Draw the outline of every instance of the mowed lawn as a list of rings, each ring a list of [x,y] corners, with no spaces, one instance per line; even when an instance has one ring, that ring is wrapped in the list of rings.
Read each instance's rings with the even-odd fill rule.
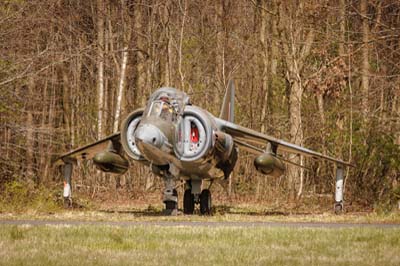
[[[233,227],[168,227],[148,226],[126,227],[98,226],[17,226],[5,225],[0,227],[0,265],[400,265],[400,229],[356,228],[331,229],[327,228],[317,228],[253,227],[249,228]]]

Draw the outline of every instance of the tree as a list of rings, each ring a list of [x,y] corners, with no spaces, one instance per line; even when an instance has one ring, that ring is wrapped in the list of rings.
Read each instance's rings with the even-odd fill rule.
[[[369,109],[369,105],[368,101],[369,95],[369,77],[370,73],[369,68],[370,70],[369,57],[369,49],[370,43],[369,45],[370,33],[369,25],[368,6],[368,0],[360,0],[360,15],[362,18],[362,57],[361,62],[362,60],[361,71],[361,90],[362,104],[361,104],[363,120],[364,124],[368,122]]]
[[[105,10],[104,0],[97,0],[97,49],[98,53],[97,64],[97,103],[98,107],[97,122],[97,138],[100,139],[103,137],[103,123],[104,101],[104,57],[105,59],[104,52],[104,47],[105,43],[104,36],[105,30],[104,21],[104,17],[106,13]]]
[[[301,109],[303,93],[302,74],[306,59],[310,52],[314,39],[315,34],[313,28],[307,29],[305,24],[307,21],[302,17],[305,11],[304,4],[300,2],[298,6],[294,1],[287,3],[281,3],[279,14],[281,21],[279,27],[283,55],[286,65],[286,77],[289,88],[289,124],[290,138],[291,142],[302,147],[303,141],[302,114]],[[302,170],[297,167],[292,165],[288,165],[288,175],[289,198],[293,201],[295,197],[296,187],[296,183],[302,180]],[[302,160],[298,157],[292,157],[291,160],[296,163],[300,164]]]

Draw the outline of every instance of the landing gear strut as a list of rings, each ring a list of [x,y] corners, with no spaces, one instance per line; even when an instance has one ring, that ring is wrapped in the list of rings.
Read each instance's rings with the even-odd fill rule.
[[[176,189],[175,188],[175,183],[173,179],[171,178],[166,178],[165,181],[165,187],[163,201],[165,205],[165,208],[164,213],[167,215],[177,215],[178,209],[178,194]]]
[[[177,211],[178,207],[177,205],[177,201],[171,200],[166,200],[164,201],[165,205],[165,213],[169,215],[177,215]],[[177,199],[178,198],[178,194],[176,189],[173,189],[172,193],[172,197]]]
[[[343,193],[343,184],[344,172],[343,167],[338,165],[336,171],[336,182],[335,199],[334,210],[335,214],[341,214],[344,212]]]
[[[71,179],[73,167],[72,163],[65,163],[67,164],[63,165],[64,185],[63,194],[64,204],[64,208],[72,208],[72,200],[71,189],[72,191],[71,184]]]

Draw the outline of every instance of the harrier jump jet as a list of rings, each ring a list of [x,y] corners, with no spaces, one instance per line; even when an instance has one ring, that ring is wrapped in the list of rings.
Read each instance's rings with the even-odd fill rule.
[[[352,165],[350,163],[301,147],[238,125],[234,123],[234,98],[235,90],[233,81],[230,80],[223,102],[219,117],[214,116],[205,110],[192,104],[187,94],[174,88],[164,87],[157,90],[151,95],[145,107],[134,111],[128,115],[122,124],[119,132],[91,144],[84,146],[62,155],[56,161],[57,165],[63,164],[64,178],[64,191],[63,195],[66,202],[71,202],[71,185],[72,165],[81,160],[92,160],[101,171],[119,174],[125,173],[129,167],[128,158],[148,166],[153,172],[164,180],[165,184],[163,199],[166,212],[171,214],[176,213],[178,204],[178,197],[176,189],[176,182],[180,180],[186,181],[186,188],[183,198],[183,210],[185,214],[193,214],[196,204],[200,204],[200,214],[211,214],[211,191],[203,185],[204,180],[212,181],[228,179],[237,161],[239,148],[255,154],[254,165],[257,170],[265,175],[280,176],[285,172],[285,163],[290,163],[303,167],[282,157],[281,153],[292,153],[319,159],[327,160],[337,164],[335,206],[335,211],[341,211],[343,207],[343,167]]]

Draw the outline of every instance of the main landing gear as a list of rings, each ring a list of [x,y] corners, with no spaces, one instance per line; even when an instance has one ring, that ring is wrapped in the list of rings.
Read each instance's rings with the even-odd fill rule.
[[[211,194],[210,190],[206,189],[202,191],[200,195],[200,213],[204,215],[211,215]]]
[[[203,215],[212,215],[212,206],[211,193],[209,189],[205,189],[201,190],[202,180],[191,180],[186,183],[186,189],[184,193],[183,200],[183,214],[193,214],[195,209],[195,205],[198,204],[200,205],[200,213]],[[171,178],[165,178],[165,187],[163,200],[165,207],[164,214],[169,215],[177,215],[178,211],[178,194],[175,188],[175,181]]]
[[[183,203],[184,214],[194,214],[195,204],[200,204],[200,213],[203,215],[212,215],[212,208],[211,193],[209,189],[205,189],[200,192],[201,185],[201,181],[197,181],[192,180],[187,182],[186,189],[184,194]]]
[[[186,189],[184,195],[183,203],[184,211],[183,209],[184,214],[194,214],[195,204],[200,204],[200,213],[203,215],[211,215],[212,213],[212,207],[211,194],[210,190],[206,189],[202,190],[201,193],[196,195],[192,194],[192,193],[191,189]]]
[[[186,189],[184,193],[183,204],[183,210],[184,214],[193,214],[195,207],[195,198],[191,191],[191,189]]]

